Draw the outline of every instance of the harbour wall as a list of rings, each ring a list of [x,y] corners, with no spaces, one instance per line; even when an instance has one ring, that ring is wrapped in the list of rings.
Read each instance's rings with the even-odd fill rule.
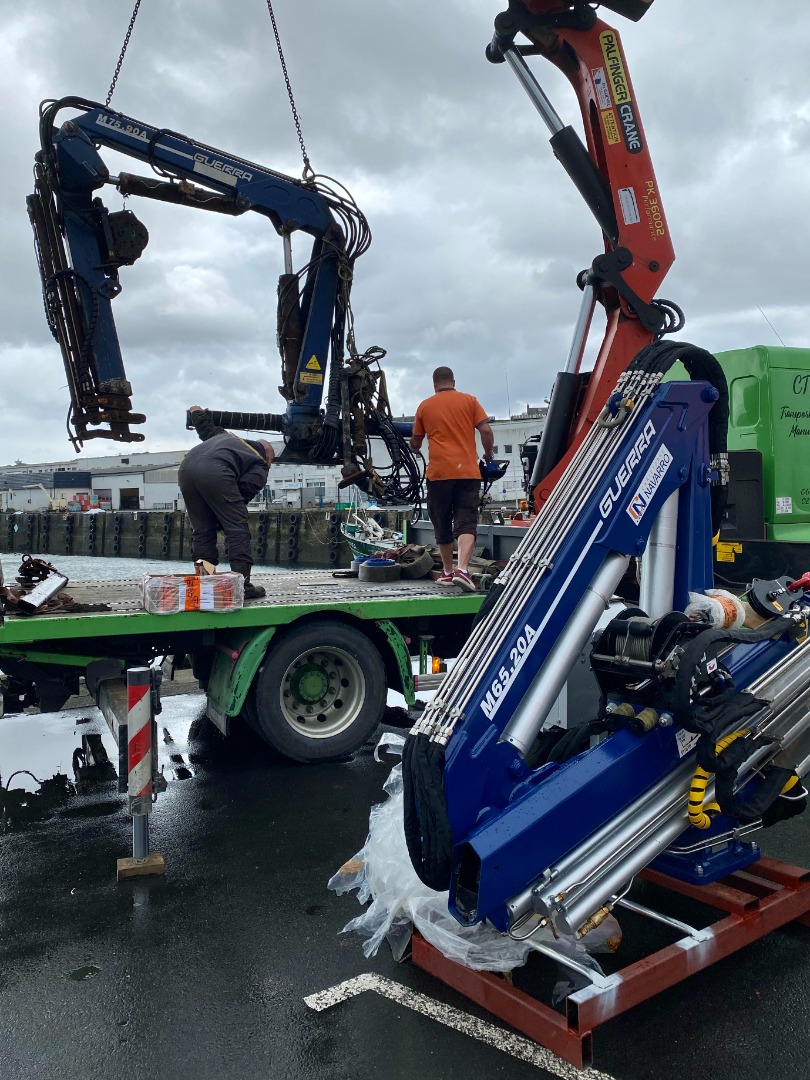
[[[0,551],[13,554],[74,555],[191,561],[191,526],[185,512],[131,511],[88,513],[39,511],[0,514]],[[339,529],[345,513],[327,509],[250,512],[249,520],[254,558],[257,564],[310,568],[348,567],[352,555]],[[370,512],[381,525],[398,531],[402,530],[403,516],[401,511],[383,509]],[[227,548],[220,536],[220,562],[227,562]]]

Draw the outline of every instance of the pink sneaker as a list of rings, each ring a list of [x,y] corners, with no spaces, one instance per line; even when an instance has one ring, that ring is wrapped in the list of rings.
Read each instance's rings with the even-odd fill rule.
[[[452,584],[456,585],[469,592],[477,592],[477,587],[469,573],[460,569],[456,569],[453,574],[452,579]]]
[[[449,586],[455,584],[453,571],[444,571],[444,569],[436,580],[436,584],[444,586]]]

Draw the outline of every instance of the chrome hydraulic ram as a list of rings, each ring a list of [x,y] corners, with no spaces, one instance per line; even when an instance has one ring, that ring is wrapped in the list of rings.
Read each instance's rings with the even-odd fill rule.
[[[549,869],[541,883],[515,899],[510,906],[516,915],[526,910],[527,893],[531,894],[531,907],[541,916],[552,919],[560,933],[575,933],[608,896],[614,895],[688,827],[687,796],[695,764],[691,763],[682,767],[600,830],[584,844],[567,854],[556,867]],[[752,684],[749,691],[772,702],[764,709],[760,723],[750,724],[762,738],[761,742],[739,770],[740,785],[756,770],[778,753],[789,750],[810,728],[810,650],[806,642],[770,673]],[[713,785],[708,785],[706,795],[707,802],[713,797]]]
[[[575,662],[592,633],[600,617],[609,606],[611,598],[629,563],[629,557],[615,552],[610,554],[596,574],[561,635],[557,640],[543,665],[501,735],[501,740],[508,742],[525,756],[539,733]]]
[[[640,561],[639,577],[640,589],[639,607],[652,619],[659,618],[673,609],[673,589],[676,552],[679,492],[675,491],[663,506],[652,528],[646,550]]]

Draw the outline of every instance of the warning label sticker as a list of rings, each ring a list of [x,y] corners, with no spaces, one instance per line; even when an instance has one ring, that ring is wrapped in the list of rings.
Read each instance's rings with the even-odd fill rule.
[[[313,354],[305,366],[306,369],[312,371],[321,371],[322,369],[315,355]]]
[[[612,109],[601,112],[607,143],[611,145],[615,145],[621,142],[621,138],[615,113]]]
[[[680,729],[676,734],[676,742],[678,749],[679,757],[682,758],[692,750],[698,741],[698,734],[686,731],[685,729]]]
[[[319,385],[323,384],[323,375],[312,372],[305,371],[300,374],[299,382],[303,384],[315,384]]]

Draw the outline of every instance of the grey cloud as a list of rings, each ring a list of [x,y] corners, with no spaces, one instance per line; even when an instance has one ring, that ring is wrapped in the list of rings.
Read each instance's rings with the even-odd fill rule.
[[[395,0],[277,0],[274,4],[312,164],[366,197],[374,247],[357,265],[354,299],[358,344],[384,346],[394,411],[409,413],[427,390],[432,367],[450,362],[462,384],[496,413],[544,399],[566,354],[580,298],[574,277],[602,248],[600,233],[548,148],[548,132],[506,66],[490,66],[482,55],[502,0],[415,0],[407,5]],[[716,350],[776,340],[757,308],[761,306],[788,344],[803,345],[807,308],[804,265],[810,230],[803,210],[810,141],[803,42],[810,38],[810,8],[775,0],[765,26],[760,2],[659,1],[638,25],[604,14],[621,32],[678,259],[660,291],[683,306],[689,319],[682,338]],[[121,272],[124,291],[114,305],[136,407],[148,413],[147,450],[190,445],[183,424],[185,405],[213,401],[236,408],[280,409],[274,305],[282,248],[270,225],[255,214],[235,221],[129,200],[152,236],[142,260]],[[41,98],[74,94],[104,101],[132,6],[97,0],[73,0],[68,18],[57,4],[26,5],[0,0],[0,81],[6,102],[0,200],[4,288],[0,293],[0,354],[6,390],[0,460],[71,457],[63,426],[68,403],[59,353],[46,328],[26,211]],[[185,132],[195,139],[295,176],[302,161],[264,4],[236,5],[226,0],[143,0],[112,106],[146,122]],[[567,83],[550,64],[530,63],[564,120],[578,125],[578,107]],[[117,158],[114,167],[146,174],[147,166]],[[117,210],[121,198],[110,189],[104,199]],[[593,341],[602,335],[597,311]]]

